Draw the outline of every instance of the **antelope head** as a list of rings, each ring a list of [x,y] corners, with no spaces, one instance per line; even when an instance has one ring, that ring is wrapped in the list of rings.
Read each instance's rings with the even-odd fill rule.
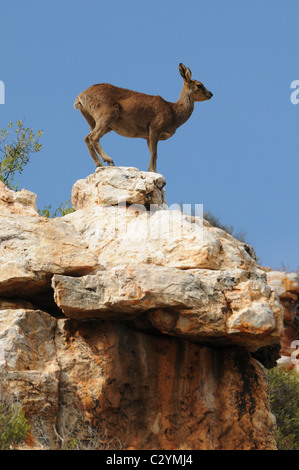
[[[190,97],[192,101],[203,101],[211,99],[213,95],[202,83],[196,80],[192,80],[191,77],[192,74],[190,69],[185,66],[184,64],[180,63],[179,68],[180,73],[184,81],[184,93]]]

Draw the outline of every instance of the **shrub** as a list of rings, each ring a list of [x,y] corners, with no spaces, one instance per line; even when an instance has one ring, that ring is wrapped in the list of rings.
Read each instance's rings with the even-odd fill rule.
[[[214,216],[211,212],[207,211],[208,212],[205,211],[203,215],[205,220],[207,220],[212,226],[220,229],[223,230],[231,235],[235,238],[244,243],[248,243],[246,241],[246,232],[242,232],[234,233],[234,229],[232,225],[226,225],[221,223],[218,217]]]
[[[60,205],[57,209],[53,210],[51,205],[45,206],[43,210],[38,210],[39,214],[45,218],[49,218],[62,217],[70,213],[74,212],[74,210],[73,206],[69,206],[70,202],[69,199],[65,204],[61,203]]]
[[[16,126],[14,130],[12,121],[8,126],[8,130],[4,129],[0,129],[0,180],[4,182],[9,189],[18,190],[18,184],[13,184],[16,173],[22,173],[25,167],[30,161],[31,154],[39,152],[42,148],[42,144],[40,144],[39,140],[43,132],[39,131],[35,134],[31,128],[26,128],[24,125],[23,120],[16,122]]]
[[[275,415],[277,423],[277,445],[279,450],[299,450],[299,379],[297,374],[282,368],[281,366],[277,366],[267,371],[270,391],[270,404],[272,413]]]
[[[25,441],[27,435],[30,430],[30,426],[28,423],[23,411],[18,403],[13,403],[9,405],[5,403],[0,403],[0,450],[11,450],[21,443]]]

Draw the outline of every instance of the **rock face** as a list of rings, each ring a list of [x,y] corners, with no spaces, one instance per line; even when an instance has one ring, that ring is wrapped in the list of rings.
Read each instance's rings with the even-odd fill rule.
[[[299,292],[299,275],[296,273],[291,273],[276,271],[268,271],[267,274],[268,284],[276,289],[284,309],[284,326],[283,337],[281,341],[280,357],[279,362],[283,367],[296,370],[299,374]]]
[[[166,182],[162,175],[141,171],[135,168],[119,167],[98,167],[94,173],[85,179],[77,181],[73,187],[72,192],[72,202],[75,209],[83,209],[92,206],[107,204],[114,205],[122,203],[147,205],[145,204],[155,204],[159,206],[166,204],[164,187]]]
[[[48,292],[51,284],[51,279],[54,273],[73,275],[81,275],[91,272],[100,266],[97,257],[88,249],[88,245],[74,231],[70,224],[59,219],[52,220],[40,217],[24,215],[0,215],[0,296],[30,298],[44,292]]]
[[[44,219],[36,213],[28,214],[28,202],[19,205],[16,213],[11,201],[22,200],[13,194],[0,215],[0,356],[2,393],[17,396],[32,426],[31,436],[27,443],[30,448],[59,448],[72,439],[87,446],[111,449],[276,449],[275,421],[270,411],[262,352],[278,347],[283,333],[283,311],[276,289],[271,286],[264,270],[256,262],[253,250],[220,229],[214,228],[200,217],[192,217],[177,210],[168,210],[164,190],[165,180],[161,175],[139,171],[133,168],[104,167],[74,185],[72,197],[76,211],[62,218]]]
[[[201,343],[217,345],[239,345],[251,350],[276,342],[280,339],[281,308],[271,288],[260,280],[247,281],[248,273],[233,271],[208,272],[207,270],[182,270],[151,265],[131,266],[125,267],[115,267],[109,270],[99,271],[94,275],[89,275],[78,278],[54,274],[52,284],[56,302],[67,317],[82,320],[92,318],[126,320],[137,320],[141,327],[142,319],[145,325],[151,325],[162,333],[190,339]]]
[[[14,214],[17,215],[39,216],[36,205],[37,196],[33,193],[24,189],[18,192],[13,191],[7,188],[4,183],[0,180],[0,211],[1,215],[7,214],[8,215]]]
[[[87,241],[90,250],[95,253],[101,266],[95,273],[77,278],[55,274],[52,279],[55,301],[66,316],[80,320],[99,319],[131,320],[146,329],[152,327],[160,332],[207,344],[220,345],[239,345],[252,350],[279,342],[283,330],[282,309],[276,291],[268,286],[265,273],[256,263],[247,246],[220,229],[214,228],[200,217],[191,217],[178,210],[171,211],[157,206],[157,201],[165,201],[164,194],[158,197],[157,188],[163,188],[164,180],[160,174],[139,172],[135,169],[127,168],[102,167],[84,181],[77,182],[73,190],[77,211],[63,218],[66,223],[72,224],[83,240]],[[122,195],[129,195],[130,203],[118,205],[117,200],[118,192]],[[147,208],[140,204],[146,199]]]
[[[13,350],[5,351],[6,363],[2,373],[10,387],[17,393],[28,418],[33,425],[32,435],[42,448],[55,448],[60,442],[54,430],[66,442],[74,437],[86,442],[90,436],[105,449],[275,449],[275,422],[267,404],[267,386],[263,367],[246,350],[210,348],[187,341],[169,337],[148,335],[132,329],[121,322],[102,321],[94,322],[79,322],[71,319],[55,321],[51,316],[39,311],[11,310],[1,311],[2,321],[1,328],[7,332],[3,339],[7,346],[13,344]],[[35,331],[34,335],[28,335],[28,331]]]

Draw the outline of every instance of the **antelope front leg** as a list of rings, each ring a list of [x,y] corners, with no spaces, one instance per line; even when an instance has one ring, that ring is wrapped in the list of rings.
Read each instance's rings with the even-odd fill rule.
[[[100,139],[111,130],[106,125],[105,127],[97,125],[95,128],[90,134],[90,138],[93,145],[93,146],[100,156],[104,162],[108,163],[109,166],[114,166],[114,162],[113,161],[104,151],[102,147],[99,142]]]
[[[95,150],[91,140],[90,137],[91,133],[84,138],[85,143],[91,156],[95,163],[96,167],[99,167],[104,166],[102,162],[100,160]]]

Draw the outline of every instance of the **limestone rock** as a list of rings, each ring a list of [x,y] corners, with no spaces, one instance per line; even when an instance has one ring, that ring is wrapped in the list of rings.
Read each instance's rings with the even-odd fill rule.
[[[275,421],[270,411],[264,367],[253,356],[259,358],[263,347],[276,349],[282,334],[282,308],[275,288],[267,284],[266,274],[256,261],[253,250],[222,230],[213,227],[199,216],[194,217],[166,207],[163,176],[134,169],[105,167],[75,184],[72,196],[76,211],[62,218],[46,219],[39,217],[34,207],[35,196],[25,192],[16,194],[0,187],[0,393],[18,398],[32,427],[31,436],[25,447],[37,449],[58,449],[72,439],[84,446],[95,445],[100,449],[275,449]],[[292,295],[297,294],[296,283],[292,277]]]
[[[139,172],[135,169],[104,167],[87,178],[76,183],[73,192],[73,199],[76,203],[77,210],[64,218],[88,244],[90,250],[97,255],[101,267],[94,275],[82,277],[54,276],[52,283],[56,303],[66,316],[82,320],[93,318],[108,319],[113,318],[122,321],[132,320],[136,328],[154,328],[165,334],[175,335],[204,343],[214,341],[219,345],[239,344],[252,350],[279,342],[282,335],[282,308],[275,290],[267,285],[265,272],[258,266],[250,248],[222,230],[213,227],[200,216],[192,217],[177,210],[168,210],[167,206],[150,208],[138,196],[147,192],[136,192],[136,188],[144,187],[145,178],[152,178],[152,173]],[[117,205],[117,197],[110,198],[111,191],[116,196],[125,194],[127,205]],[[128,198],[128,185],[133,195]],[[108,196],[101,196],[106,189]],[[161,175],[155,175],[159,182]]]
[[[293,272],[290,273],[278,271],[267,271],[267,280],[268,284],[275,288],[281,300],[282,299],[290,299],[297,300],[299,293],[299,276],[297,273]]]
[[[75,209],[85,209],[94,205],[104,204],[115,205],[120,203],[135,204],[153,204],[160,205],[165,204],[165,196],[164,187],[166,183],[162,175],[156,173],[139,171],[137,168],[117,167],[99,167],[93,174],[84,179],[77,181],[73,187],[72,192],[72,202]]]
[[[299,274],[294,272],[290,273],[278,271],[268,271],[267,276],[268,284],[277,291],[284,311],[283,320],[284,321],[283,336],[281,341],[280,358],[278,362],[284,367],[290,369],[294,369],[299,373],[299,345]]]
[[[89,207],[89,209],[79,210],[64,217],[76,230],[89,245],[90,249],[98,255],[101,266],[120,265],[120,259],[123,264],[144,264],[160,265],[182,269],[200,268],[204,269],[219,270],[236,268],[264,274],[250,255],[244,245],[226,232],[217,228],[211,227],[209,223],[200,217],[191,217],[184,214],[179,210],[170,210],[164,209],[149,211],[144,207],[137,207],[133,205],[128,207],[108,206]]]
[[[37,196],[33,193],[24,189],[16,192],[7,188],[4,183],[0,181],[0,215],[10,215],[12,214],[22,216],[20,215],[39,216],[36,205]]]
[[[7,297],[16,296],[26,298],[42,291],[46,288],[50,291],[51,278],[54,273],[60,273],[74,275],[85,274],[92,271],[99,266],[97,258],[93,253],[89,251],[88,246],[76,233],[73,226],[59,219],[49,219],[27,215],[17,216],[0,216],[0,295]]]
[[[39,310],[27,309],[16,304],[14,309],[12,303],[9,307],[2,304],[0,311],[0,394],[1,400],[16,400],[20,403],[25,414],[32,427],[32,432],[34,436],[34,448],[52,447],[56,446],[53,434],[53,427],[55,423],[59,402],[58,397],[59,371],[54,340],[56,321],[52,316]]]
[[[222,349],[204,347],[177,338],[157,337],[132,330],[122,323],[108,322],[77,322],[73,320],[60,320],[56,340],[59,364],[62,372],[60,384],[61,408],[57,424],[62,435],[64,423],[69,423],[73,433],[82,432],[88,423],[97,430],[104,449],[109,441],[112,448],[127,450],[143,449],[275,449],[275,421],[268,408],[266,379],[263,367],[245,351],[229,349],[224,354]]]
[[[78,446],[112,450],[138,450],[142,449],[161,450],[210,450],[275,449],[275,420],[270,411],[267,393],[266,379],[263,367],[244,350],[203,347],[188,341],[163,336],[157,337],[133,330],[121,322],[57,320],[39,310],[9,309],[0,312],[0,342],[2,346],[1,367],[1,390],[18,398],[32,427],[30,437],[23,449],[58,449],[74,440]]]
[[[281,308],[274,291],[260,279],[248,280],[248,272],[238,270],[230,271],[186,270],[147,265],[130,266],[124,267],[114,267],[109,270],[98,271],[95,275],[76,277],[54,275],[52,283],[56,302],[66,316],[77,319],[84,320],[91,318],[109,319],[113,318],[122,321],[140,319],[142,314],[157,329],[163,333],[188,338],[194,341],[224,345],[231,344],[239,344],[250,349],[255,349],[279,341],[282,333]]]

